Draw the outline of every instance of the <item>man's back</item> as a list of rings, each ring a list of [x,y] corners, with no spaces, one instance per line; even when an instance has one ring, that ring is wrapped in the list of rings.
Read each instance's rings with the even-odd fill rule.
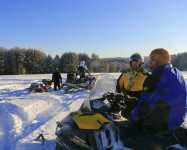
[[[54,73],[53,71],[52,81],[55,82],[60,82],[61,78],[61,77],[60,73],[55,71]]]

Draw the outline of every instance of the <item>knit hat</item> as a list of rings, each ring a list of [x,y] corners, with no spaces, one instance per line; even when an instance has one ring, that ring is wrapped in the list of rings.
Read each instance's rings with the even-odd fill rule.
[[[153,67],[152,65],[152,70],[153,70],[158,67],[165,64],[170,63],[171,57],[168,51],[162,48],[157,48],[159,49],[154,49],[150,54],[150,56],[155,56],[157,59],[157,61],[155,65]]]

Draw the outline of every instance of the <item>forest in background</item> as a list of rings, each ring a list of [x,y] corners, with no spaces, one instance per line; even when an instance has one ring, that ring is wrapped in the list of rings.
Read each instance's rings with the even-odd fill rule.
[[[0,47],[0,75],[6,75],[29,74],[46,74],[51,73],[53,72],[55,67],[59,67],[59,72],[64,73],[72,72],[76,72],[78,67],[81,60],[84,60],[87,66],[89,71],[95,73],[105,73],[118,72],[122,72],[129,68],[129,63],[128,58],[117,57],[115,58],[100,58],[97,54],[93,53],[92,53],[91,57],[87,55],[89,54],[83,53],[81,53],[77,54],[73,52],[66,52],[61,55],[62,56],[57,55],[53,58],[51,55],[47,55],[43,52],[39,50],[31,48],[26,49],[17,47],[9,49],[9,50],[2,47]],[[182,71],[187,71],[187,52],[182,52],[184,53],[180,53],[173,55],[171,55],[172,60],[171,58],[172,65]],[[144,63],[145,68],[149,70],[148,57],[144,57],[145,60]]]

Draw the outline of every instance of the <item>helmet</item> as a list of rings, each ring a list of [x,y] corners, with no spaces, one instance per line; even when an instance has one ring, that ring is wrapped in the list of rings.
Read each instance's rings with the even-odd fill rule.
[[[133,60],[136,60],[142,63],[143,64],[144,63],[144,59],[142,55],[138,53],[136,53],[132,54],[129,58],[129,60],[130,64]]]
[[[57,66],[54,70],[54,71],[58,71],[58,70]]]
[[[82,61],[80,63],[81,67],[83,65],[85,65],[85,63],[86,62]]]

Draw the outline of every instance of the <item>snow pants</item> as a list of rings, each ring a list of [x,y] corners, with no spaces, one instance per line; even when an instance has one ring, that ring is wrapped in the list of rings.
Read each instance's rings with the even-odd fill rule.
[[[60,82],[54,82],[54,91],[57,91],[57,87],[58,87],[58,91],[61,87],[60,84]]]

